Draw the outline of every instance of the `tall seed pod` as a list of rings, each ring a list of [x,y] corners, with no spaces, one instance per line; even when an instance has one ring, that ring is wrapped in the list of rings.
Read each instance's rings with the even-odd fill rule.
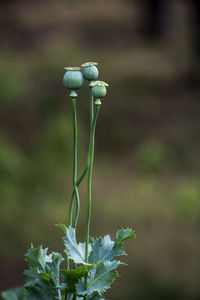
[[[72,91],[75,91],[83,87],[84,80],[81,70],[80,72],[81,68],[79,67],[65,67],[64,69],[68,71],[64,74],[63,81],[63,85],[68,89]]]

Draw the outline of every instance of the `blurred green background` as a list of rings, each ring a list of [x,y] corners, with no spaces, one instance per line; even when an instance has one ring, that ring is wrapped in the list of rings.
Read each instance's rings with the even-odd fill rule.
[[[54,251],[63,251],[62,234],[53,224],[67,222],[69,199],[72,189],[72,124],[70,100],[62,84],[65,66],[78,66],[87,61],[98,61],[100,78],[110,84],[107,97],[103,101],[97,126],[93,189],[93,205],[91,234],[95,236],[111,233],[112,238],[118,228],[129,226],[136,230],[138,239],[126,242],[128,268],[121,268],[121,277],[107,294],[108,299],[144,300],[149,299],[200,300],[200,184],[200,93],[198,77],[191,76],[192,62],[195,61],[191,39],[192,27],[189,21],[191,16],[187,1],[174,1],[165,28],[165,34],[160,40],[142,34],[142,16],[145,6],[139,1],[122,0],[54,1],[0,1],[0,105],[0,276],[0,291],[24,283],[22,272],[26,266],[23,255],[32,242],[35,246],[42,244]],[[79,174],[83,170],[87,149],[89,121],[88,91],[86,82],[84,89],[80,91],[78,101]],[[81,215],[78,227],[80,240],[84,239],[87,194],[84,184],[80,187],[81,199]]]

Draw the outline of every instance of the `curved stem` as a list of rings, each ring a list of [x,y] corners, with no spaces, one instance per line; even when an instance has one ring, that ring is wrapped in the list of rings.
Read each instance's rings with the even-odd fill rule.
[[[92,195],[92,188],[91,190],[92,184],[92,173],[93,167],[94,153],[94,149],[95,131],[96,123],[100,107],[98,104],[95,109],[95,113],[92,125],[91,138],[90,148],[89,155],[89,159],[88,178],[88,204],[87,217],[86,230],[86,234],[85,241],[86,239],[85,246],[85,262],[88,262],[88,255],[89,237],[90,228],[91,214]],[[85,276],[85,280],[84,285],[85,285],[85,289],[87,289],[87,276]]]
[[[78,190],[77,185],[77,147],[77,125],[76,106],[76,98],[72,98],[72,103],[73,121],[73,187],[75,192],[76,206],[75,218],[74,223],[74,227],[76,227],[77,222],[80,210],[80,202]]]
[[[76,187],[78,188],[78,187],[84,178],[88,170],[89,164],[90,147],[90,143],[91,137],[92,128],[94,113],[94,99],[92,93],[90,95],[90,133],[89,144],[87,157],[85,169],[84,170],[79,178],[76,183]],[[75,227],[77,220],[76,221],[76,216],[75,214],[75,218],[72,224],[73,206],[75,193],[75,189],[74,187],[70,200],[69,218],[69,225]]]

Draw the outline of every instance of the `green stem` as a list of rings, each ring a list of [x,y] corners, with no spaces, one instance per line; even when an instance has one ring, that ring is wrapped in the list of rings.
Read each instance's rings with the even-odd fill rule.
[[[77,220],[76,219],[76,215],[74,220],[72,224],[73,208],[73,207],[75,192],[75,187],[74,189],[71,196],[70,201],[69,218],[69,225],[75,227],[76,227]],[[90,136],[89,143],[88,152],[87,157],[86,164],[85,168],[83,172],[79,178],[76,183],[77,189],[78,187],[84,178],[88,170],[89,164],[90,146],[90,142],[91,138]],[[94,113],[94,99],[91,92],[90,99],[90,134],[91,136],[92,128]]]
[[[93,167],[94,153],[94,149],[95,131],[96,123],[100,107],[99,105],[97,106],[96,104],[94,119],[93,119],[91,135],[91,140],[89,152],[89,159],[88,178],[88,204],[87,217],[86,230],[86,234],[85,241],[86,239],[85,246],[85,262],[88,262],[88,255],[89,237],[90,228],[91,214],[92,195],[92,173]],[[84,285],[85,285],[85,289],[87,289],[87,276],[85,276],[85,280]]]
[[[94,115],[94,98],[92,94],[92,89],[90,86],[90,131],[92,128],[93,121]]]
[[[91,140],[89,157],[89,161],[88,176],[88,207],[87,216],[86,235],[85,260],[87,263],[88,261],[88,254],[89,236],[90,223],[91,215],[91,196],[92,178],[93,163],[94,157],[94,149],[95,131],[96,123],[100,106],[96,106],[94,120],[93,118],[93,123],[91,135]]]
[[[77,185],[77,125],[76,106],[76,98],[72,98],[72,103],[73,121],[73,186],[75,193],[76,205],[76,209],[74,223],[74,227],[76,227],[77,222],[80,210],[80,202],[78,190]]]
[[[77,222],[80,210],[80,202],[78,190],[76,182],[77,182],[77,123],[76,104],[76,97],[72,97],[72,106],[73,124],[73,177],[72,179],[73,183],[74,193],[76,201],[76,209],[75,216],[74,227],[76,227]],[[73,201],[71,201],[70,206],[70,215],[72,215],[73,207]],[[69,260],[67,256],[66,258],[66,268],[68,271],[69,267]],[[67,292],[65,295],[65,300],[69,298],[69,294]]]

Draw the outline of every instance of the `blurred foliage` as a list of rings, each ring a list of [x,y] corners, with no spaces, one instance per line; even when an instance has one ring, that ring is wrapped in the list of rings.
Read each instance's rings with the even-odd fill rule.
[[[11,102],[18,100],[20,98],[24,91],[24,85],[25,81],[24,80],[23,75],[21,75],[19,70],[14,70],[10,73],[10,68],[8,68],[8,66],[1,64],[0,75],[0,94],[1,102],[4,102],[8,104]]]
[[[65,194],[69,183],[66,182],[71,170],[68,166],[71,159],[71,152],[72,146],[70,142],[72,127],[70,117],[61,113],[58,117],[51,118],[46,124],[34,144],[26,154],[22,152],[13,145],[2,135],[0,139],[0,168],[2,179],[0,183],[1,230],[4,243],[4,247],[1,248],[1,254],[8,255],[8,249],[12,250],[12,245],[13,241],[8,234],[8,230],[14,234],[15,230],[18,236],[21,236],[21,247],[24,243],[23,238],[31,237],[32,226],[25,226],[26,222],[43,222],[44,215],[46,215],[47,207],[55,206],[58,199],[59,193],[61,198],[59,202],[64,205]],[[66,191],[62,187],[65,186]],[[38,232],[35,232],[37,237]],[[54,213],[54,209],[51,214]],[[19,252],[21,251],[19,246]]]
[[[156,172],[164,169],[169,168],[173,161],[173,154],[171,153],[171,149],[166,145],[159,144],[158,142],[150,141],[146,140],[145,143],[141,144],[136,154],[136,160],[139,165],[139,167],[142,171],[142,169],[147,172]]]
[[[183,221],[187,223],[187,222],[197,224],[199,225],[200,215],[200,190],[199,181],[197,182],[191,182],[187,181],[189,182],[184,183],[179,186],[178,187],[176,192],[175,193],[175,206],[177,214],[181,217]]]

